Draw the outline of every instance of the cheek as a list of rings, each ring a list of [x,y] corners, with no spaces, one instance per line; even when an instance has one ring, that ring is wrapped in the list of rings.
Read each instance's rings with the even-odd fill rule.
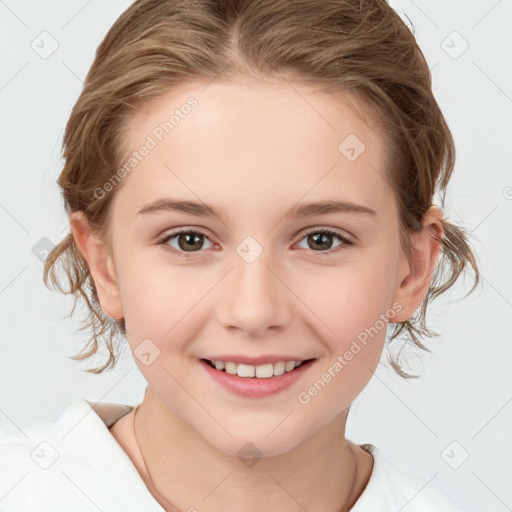
[[[307,305],[315,314],[314,329],[323,334],[322,340],[326,353],[325,361],[321,364],[298,398],[299,403],[315,416],[322,417],[325,422],[332,420],[336,415],[351,404],[364,388],[372,376],[381,358],[387,331],[387,322],[385,316],[391,308],[390,301],[394,281],[390,269],[393,261],[382,258],[367,258],[363,261],[329,269],[324,275],[317,274],[316,278],[306,281],[300,295],[308,298]],[[326,403],[332,405],[328,408],[324,407]]]
[[[364,258],[353,257],[344,261],[338,266],[334,266],[317,271],[307,279],[302,281],[302,287],[301,296],[307,297],[307,305],[326,325],[339,344],[341,340],[347,341],[357,336],[361,331],[374,325],[381,315],[389,308],[394,289],[393,263],[392,258],[375,251],[366,253]]]
[[[312,395],[306,393],[305,400],[315,401],[320,415],[321,403],[326,400],[343,408],[348,406],[368,383],[381,358],[387,331],[386,315],[392,310],[392,302],[394,280],[393,271],[394,266],[392,252],[375,251],[367,251],[363,256],[359,253],[339,266],[327,269],[323,274],[317,272],[314,279],[303,281],[303,287],[300,296],[308,297],[307,305],[319,320],[314,320],[314,329],[323,334],[322,341],[326,354],[326,362],[319,367],[313,380],[309,384],[313,386]],[[321,392],[323,398],[317,401],[313,399],[314,394]]]
[[[136,334],[137,338],[146,337],[157,340],[177,338],[176,334],[183,331],[183,326],[196,318],[201,309],[201,299],[213,285],[211,274],[199,272],[198,267],[172,264],[166,264],[165,259],[157,258],[150,261],[134,256],[120,266],[119,276],[121,296],[125,316],[127,331]]]

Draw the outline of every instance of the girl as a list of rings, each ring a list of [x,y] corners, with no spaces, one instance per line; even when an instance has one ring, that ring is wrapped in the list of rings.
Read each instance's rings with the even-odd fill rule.
[[[104,342],[110,357],[95,373],[111,369],[117,361],[116,341],[125,339],[148,384],[143,401],[136,407],[75,399],[59,420],[31,430],[28,439],[16,432],[4,433],[0,450],[1,510],[204,511],[458,511],[451,500],[421,478],[387,461],[375,445],[357,445],[344,437],[349,407],[368,383],[381,358],[388,331],[392,340],[403,332],[421,348],[428,302],[452,286],[469,263],[478,284],[478,268],[463,231],[446,220],[433,198],[437,191],[442,201],[454,164],[453,139],[432,93],[429,68],[410,30],[384,0],[289,1],[281,0],[138,0],[117,20],[98,49],[82,93],[71,114],[64,137],[65,166],[59,178],[70,223],[70,234],[50,253],[45,264],[45,283],[86,302],[91,339],[76,359],[90,358]],[[70,287],[60,285],[57,263],[62,265]],[[395,360],[391,362],[399,374],[409,377]]]

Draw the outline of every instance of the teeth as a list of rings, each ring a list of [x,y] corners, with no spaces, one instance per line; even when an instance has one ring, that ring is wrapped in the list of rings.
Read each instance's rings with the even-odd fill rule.
[[[286,372],[289,372],[301,365],[304,361],[290,361],[286,362],[282,361],[274,363],[270,363],[257,366],[242,364],[238,364],[234,362],[210,361],[217,370],[224,370],[227,374],[236,375],[243,377],[272,378],[270,377],[281,375]]]

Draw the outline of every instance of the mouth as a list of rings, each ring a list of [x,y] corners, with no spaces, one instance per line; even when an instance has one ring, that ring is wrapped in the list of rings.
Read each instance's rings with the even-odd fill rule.
[[[305,360],[291,361],[278,361],[274,363],[268,363],[257,366],[229,361],[226,362],[217,360],[202,359],[200,360],[216,370],[231,375],[254,380],[263,379],[267,379],[296,371],[299,368],[315,360],[314,358]]]
[[[232,361],[223,361],[212,359],[198,359],[201,366],[214,384],[219,386],[230,393],[248,399],[265,399],[290,388],[306,377],[311,366],[315,364],[316,358],[303,360],[285,361],[279,356],[267,356],[264,364],[255,366],[243,363],[236,363]],[[244,356],[240,355],[236,357],[243,360]],[[246,362],[254,362],[249,360],[245,358]]]

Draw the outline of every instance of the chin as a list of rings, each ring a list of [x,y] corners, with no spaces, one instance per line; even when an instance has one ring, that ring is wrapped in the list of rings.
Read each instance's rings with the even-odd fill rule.
[[[231,429],[227,425],[226,427],[233,437],[231,437],[223,430],[221,435],[211,436],[211,430],[204,438],[208,443],[227,455],[239,457],[242,463],[246,463],[245,461],[257,460],[263,457],[272,457],[284,454],[290,451],[302,442],[298,435],[284,429],[278,433],[279,427],[275,428],[278,422],[272,428],[266,429],[256,429],[252,428],[242,429],[239,433]],[[250,468],[250,463],[245,464]]]
[[[249,467],[252,460],[256,461],[262,458],[274,457],[286,454],[293,449],[296,445],[289,441],[285,444],[281,443],[270,442],[267,440],[253,440],[246,439],[242,440],[237,440],[226,448],[229,448],[223,452],[226,454],[240,458],[241,462],[245,464]]]

